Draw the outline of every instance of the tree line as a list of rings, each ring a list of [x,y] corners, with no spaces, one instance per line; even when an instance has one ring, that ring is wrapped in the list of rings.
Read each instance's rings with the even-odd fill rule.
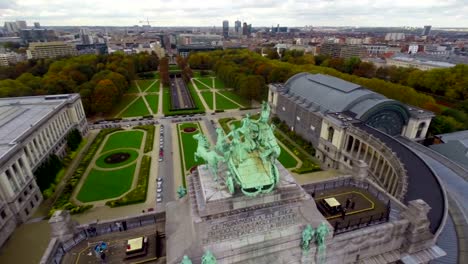
[[[248,99],[265,100],[268,90],[267,83],[281,83],[286,81],[295,74],[302,72],[319,73],[326,74],[352,82],[384,95],[389,98],[397,100],[407,104],[423,108],[440,114],[435,119],[431,128],[432,134],[445,133],[468,128],[468,115],[463,111],[461,105],[454,108],[447,108],[436,103],[435,99],[430,95],[417,91],[418,87],[415,81],[410,82],[402,80],[406,69],[399,68],[388,70],[388,76],[379,71],[381,78],[373,74],[375,66],[371,63],[363,62],[356,58],[345,60],[341,59],[337,60],[322,56],[305,55],[300,51],[285,51],[279,56],[276,51],[267,53],[265,58],[256,52],[245,50],[220,50],[216,51],[195,53],[190,55],[188,62],[193,69],[213,69],[217,75],[228,87],[232,87],[237,94]],[[446,74],[450,75],[451,83],[458,83],[445,89],[463,86],[466,81],[466,66],[458,64],[456,68],[446,69]],[[420,76],[430,76],[432,71],[424,72],[418,70]],[[468,110],[468,104],[465,100],[460,103]],[[431,87],[429,81],[426,87]]]
[[[159,59],[156,54],[141,53],[132,55],[126,55],[122,53],[114,53],[109,55],[85,55],[55,59],[43,59],[20,62],[13,66],[0,67],[0,97],[6,97],[40,95],[72,93],[80,93],[87,115],[109,112],[113,105],[117,103],[128,88],[130,82],[135,79],[136,73],[157,70]]]

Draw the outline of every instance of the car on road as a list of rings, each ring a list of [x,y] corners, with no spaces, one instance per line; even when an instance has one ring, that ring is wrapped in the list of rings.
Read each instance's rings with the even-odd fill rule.
[[[159,159],[159,162],[162,162],[163,160],[163,158],[161,156]]]
[[[158,188],[162,188],[162,182],[158,181],[160,182],[157,182],[157,184]]]
[[[157,196],[157,198],[162,198],[162,194],[160,193],[158,193]]]
[[[157,203],[161,203],[162,201],[162,199],[161,198],[157,198],[156,202],[157,200]]]
[[[162,188],[157,188],[157,193],[161,193],[162,192]]]
[[[157,180],[158,182],[162,182],[163,179],[160,177],[158,177]]]

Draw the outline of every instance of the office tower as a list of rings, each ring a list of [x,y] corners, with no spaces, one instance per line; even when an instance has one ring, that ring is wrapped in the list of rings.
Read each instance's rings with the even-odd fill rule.
[[[26,21],[16,21],[16,23],[19,29],[25,29],[27,28],[27,24]]]
[[[16,22],[5,22],[4,25],[5,31],[9,33],[14,33],[19,32],[19,30],[18,26]]]
[[[431,28],[433,26],[429,25],[425,25],[423,31],[421,35],[424,36],[428,36],[430,34]]]
[[[246,22],[243,23],[243,27],[242,34],[244,35],[248,35],[248,26]]]
[[[33,42],[32,44],[31,42],[27,51],[27,55],[28,59],[52,58],[71,55],[76,55],[77,51],[74,45],[68,43],[60,42],[49,42],[45,43],[39,42]]]
[[[34,22],[34,28],[38,29],[39,28],[41,27],[39,22]]]
[[[235,22],[235,31],[236,33],[240,33],[240,30],[242,26],[241,21],[237,20]]]
[[[229,21],[225,20],[223,22],[223,36],[226,40],[229,36]]]

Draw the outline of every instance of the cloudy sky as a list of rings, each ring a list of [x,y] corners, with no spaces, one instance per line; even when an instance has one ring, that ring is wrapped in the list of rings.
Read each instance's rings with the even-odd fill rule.
[[[269,26],[278,24],[286,26],[407,26],[421,27],[428,24],[438,27],[468,27],[468,0],[240,0],[230,1],[208,0],[62,0],[0,0],[0,22],[15,20],[26,20],[30,26],[35,20],[43,25],[54,26],[65,25],[88,26],[96,25],[107,26],[128,26],[138,24],[140,20],[153,20],[152,26],[221,26],[223,20],[229,20],[232,27],[236,19],[250,23],[254,26]]]

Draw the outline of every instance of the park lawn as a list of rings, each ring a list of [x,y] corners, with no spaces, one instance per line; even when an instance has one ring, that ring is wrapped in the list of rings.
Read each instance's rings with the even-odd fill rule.
[[[196,79],[194,79],[195,84],[199,90],[209,90],[210,88],[208,87],[202,82]]]
[[[200,77],[202,78],[198,78],[197,80],[202,83],[206,85],[211,88],[213,88],[213,78],[209,77]],[[204,86],[205,88],[207,87],[205,86]]]
[[[130,86],[127,90],[126,93],[138,93],[141,91],[139,91],[135,81],[133,79],[130,84]]]
[[[152,85],[148,88],[147,89],[145,92],[159,92],[160,85],[160,81],[158,80],[157,79],[155,83],[153,79],[154,84]]]
[[[216,96],[216,106],[217,110],[220,110],[235,109],[243,107],[234,103],[218,93]]]
[[[199,123],[185,123],[183,124],[178,124],[178,129],[180,137],[179,143],[181,152],[185,161],[184,176],[186,171],[193,167],[193,166],[203,164],[204,162],[200,157],[197,162],[195,162],[194,155],[196,151],[198,145],[198,141],[192,137],[195,135],[202,132],[198,124]],[[198,129],[197,131],[190,133],[186,133],[182,130],[187,127],[197,127]],[[182,163],[182,156],[181,161]]]
[[[178,65],[169,65],[169,71],[174,71],[181,70]]]
[[[214,87],[218,89],[221,89],[226,88],[224,82],[220,80],[220,79],[216,77],[215,80],[215,82]]]
[[[170,91],[169,88],[165,87],[163,89],[163,112],[166,116],[167,115],[172,111],[170,111],[171,105]]]
[[[205,101],[210,108],[211,109],[213,110],[213,93],[210,91],[206,92],[201,92],[202,95]]]
[[[120,113],[124,108],[128,106],[136,97],[137,99],[137,95],[124,94],[119,102],[115,105],[113,107],[111,111],[108,115],[108,117],[113,117]]]
[[[140,97],[121,114],[121,117],[128,117],[143,116],[148,115],[150,114],[147,107],[143,100],[144,99]]]
[[[202,110],[203,113],[205,110],[205,108],[192,83],[190,81],[188,84],[188,88],[192,97],[197,108],[197,109]]]
[[[91,170],[87,177],[76,198],[82,202],[89,202],[113,198],[117,197],[128,191],[131,187],[135,171],[136,163],[123,168],[115,170],[105,171],[94,169]]]
[[[220,93],[225,96],[238,103],[245,107],[251,106],[250,105],[249,101],[244,98],[243,98],[237,94],[231,91],[218,91],[218,93]]]
[[[103,154],[96,160],[96,165],[101,168],[115,168],[124,166],[133,162],[138,158],[138,152],[134,150],[130,149],[118,149],[116,150],[110,151]],[[129,153],[130,157],[126,160],[122,162],[114,164],[108,163],[105,162],[105,158],[115,153],[121,153],[119,152]]]
[[[194,78],[198,78],[202,76],[201,75],[200,71],[193,71],[193,76]]]
[[[145,98],[152,110],[154,114],[156,114],[158,110],[158,102],[159,100],[158,95],[154,94],[149,94],[151,95],[146,95]]]
[[[156,80],[152,79],[146,79],[144,80],[137,80],[138,85],[139,85],[142,92],[147,90],[151,84]]]
[[[134,131],[120,131],[112,133],[108,138],[101,152],[102,153],[112,150],[120,148],[130,148],[139,149],[141,145],[143,138],[144,132],[142,131],[132,130]]]
[[[293,168],[297,166],[297,160],[279,144],[278,145],[280,146],[281,150],[280,156],[278,157],[278,161],[286,168]]]

